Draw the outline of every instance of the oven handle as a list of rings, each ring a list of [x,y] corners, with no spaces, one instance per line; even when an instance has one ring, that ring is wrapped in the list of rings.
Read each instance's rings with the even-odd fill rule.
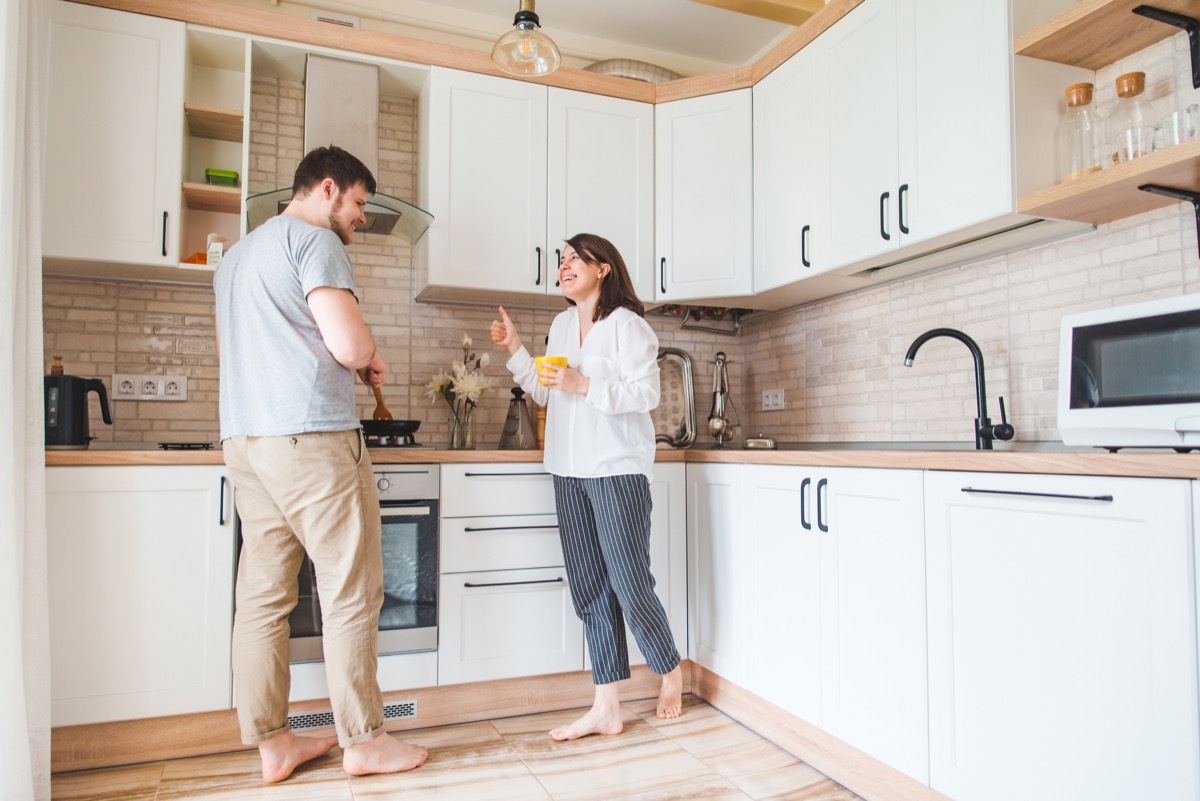
[[[540,476],[551,477],[550,473],[543,471],[534,471],[530,472],[514,472],[486,473],[466,472],[463,474],[467,477],[498,477],[521,476]]]
[[[556,524],[551,525],[523,526],[491,527],[464,527],[462,531],[467,532],[505,531],[523,531],[532,530],[555,529],[560,527]]]
[[[560,577],[555,579],[539,580],[533,580],[509,582],[479,583],[465,582],[463,586],[467,588],[480,588],[502,586],[534,585],[543,584],[560,584],[564,582],[564,578]]]
[[[396,516],[410,516],[417,517],[430,515],[432,510],[429,506],[387,506],[381,505],[381,513],[383,517]]]

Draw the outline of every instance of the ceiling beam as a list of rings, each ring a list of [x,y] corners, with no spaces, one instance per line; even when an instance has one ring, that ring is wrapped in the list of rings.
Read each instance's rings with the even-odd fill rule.
[[[695,2],[795,26],[801,25],[825,5],[825,0],[692,0]]]

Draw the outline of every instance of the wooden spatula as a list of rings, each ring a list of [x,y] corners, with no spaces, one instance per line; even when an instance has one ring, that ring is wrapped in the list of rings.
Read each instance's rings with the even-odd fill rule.
[[[386,406],[383,399],[381,388],[378,386],[373,386],[373,389],[377,404],[373,412],[372,419],[377,420],[393,420],[393,415]]]

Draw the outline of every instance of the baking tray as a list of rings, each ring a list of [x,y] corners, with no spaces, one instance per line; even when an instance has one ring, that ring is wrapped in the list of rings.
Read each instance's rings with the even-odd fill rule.
[[[656,443],[664,443],[674,448],[688,448],[694,443],[697,435],[694,396],[692,362],[691,357],[684,351],[674,348],[660,348],[657,359],[660,370],[660,400],[658,405],[651,413],[656,435]]]

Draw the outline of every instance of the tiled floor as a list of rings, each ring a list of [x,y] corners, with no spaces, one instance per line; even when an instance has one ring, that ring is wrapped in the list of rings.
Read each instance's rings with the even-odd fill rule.
[[[166,801],[170,799],[305,801],[358,801],[397,798],[413,801],[664,801],[679,799],[694,801],[861,801],[853,794],[698,699],[686,695],[684,716],[670,722],[656,719],[653,699],[623,704],[624,733],[560,743],[547,738],[547,730],[574,719],[580,710],[550,713],[405,732],[403,738],[429,747],[431,757],[422,768],[398,775],[349,778],[341,769],[339,749],[302,767],[289,780],[276,785],[262,786],[257,753],[252,751],[55,775],[51,783],[54,801]]]

